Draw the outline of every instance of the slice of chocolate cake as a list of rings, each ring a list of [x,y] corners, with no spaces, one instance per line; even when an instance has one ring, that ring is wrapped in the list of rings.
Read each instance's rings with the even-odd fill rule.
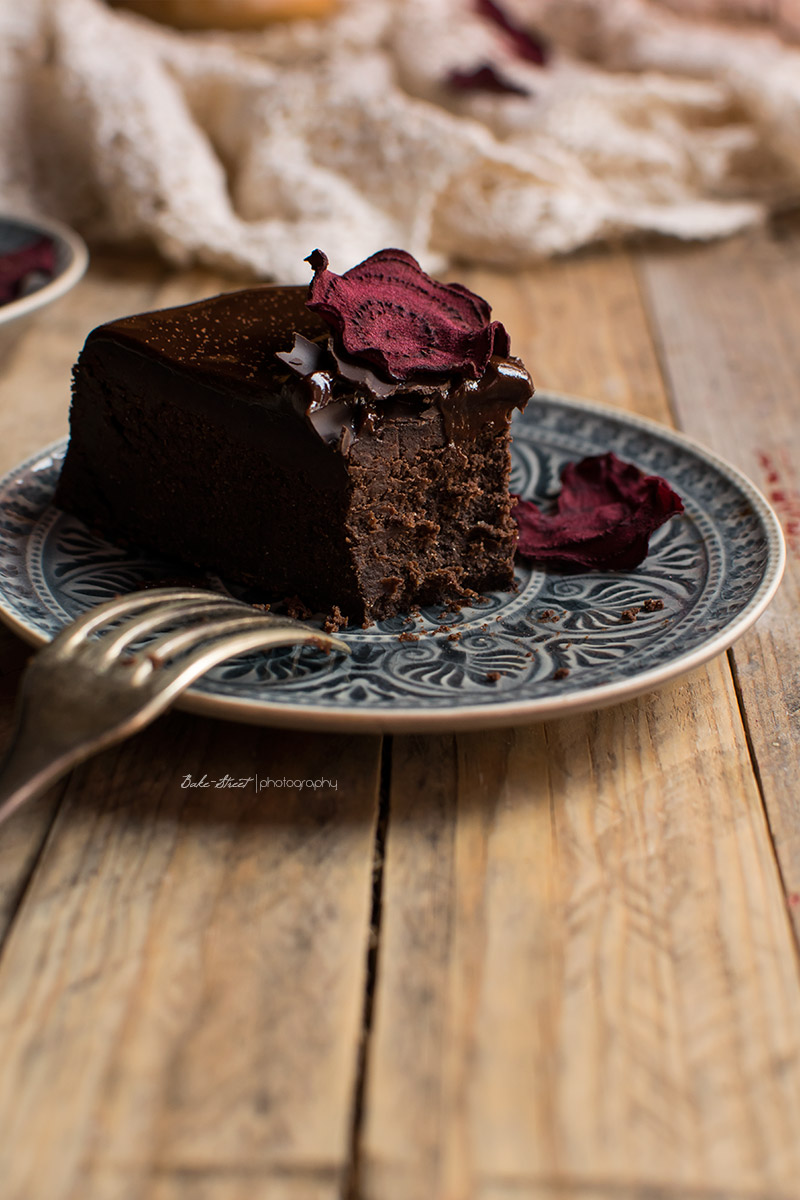
[[[331,611],[336,605],[350,622],[382,618],[422,604],[464,600],[476,592],[511,587],[516,534],[508,491],[510,414],[532,394],[531,380],[520,361],[509,356],[508,337],[483,300],[457,285],[436,284],[402,251],[384,251],[342,276],[333,275],[319,251],[310,257],[316,273],[310,288],[262,286],[104,324],[90,334],[74,370],[70,442],[55,502],[112,538],[123,538],[263,590],[265,600],[296,596],[313,610]]]

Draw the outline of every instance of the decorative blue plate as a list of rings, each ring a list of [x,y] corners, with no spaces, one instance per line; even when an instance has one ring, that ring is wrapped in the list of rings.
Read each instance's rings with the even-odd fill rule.
[[[307,649],[277,651],[234,659],[208,673],[180,699],[181,708],[219,717],[275,725],[356,732],[421,731],[512,724],[603,706],[651,689],[717,655],[752,624],[774,596],[783,570],[785,550],[779,522],[763,497],[740,472],[682,436],[646,420],[575,399],[539,393],[514,423],[512,490],[546,504],[559,492],[559,473],[565,462],[610,450],[646,471],[664,476],[685,502],[685,513],[668,521],[652,538],[649,558],[632,572],[565,574],[518,566],[516,593],[494,593],[483,604],[454,613],[436,605],[412,618],[394,617],[366,630],[344,631],[353,653],[348,660]],[[61,442],[26,461],[0,483],[0,617],[25,639],[41,644],[86,608],[148,582],[186,580],[186,568],[108,544],[50,504],[66,444]],[[217,577],[197,575],[197,585],[226,590]],[[640,610],[632,622],[622,614],[634,607]]]

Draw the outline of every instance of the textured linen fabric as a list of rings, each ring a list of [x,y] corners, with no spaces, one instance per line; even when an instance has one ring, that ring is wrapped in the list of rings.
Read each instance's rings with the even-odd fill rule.
[[[545,68],[519,58],[499,26],[479,14],[472,0],[345,0],[333,19],[292,21],[249,34],[180,33],[94,0],[0,0],[0,208],[43,211],[67,220],[92,240],[151,244],[174,263],[199,263],[294,283],[309,279],[305,255],[320,246],[339,272],[383,246],[403,246],[433,270],[455,259],[517,267],[594,241],[646,230],[695,239],[728,234],[760,221],[768,210],[800,198],[800,49],[785,32],[795,23],[797,2],[786,0],[769,29],[756,0],[716,0],[736,15],[738,3],[750,23],[714,25],[685,14],[708,8],[698,0],[504,0],[508,16],[550,38],[554,50]],[[524,94],[458,90],[448,82],[454,72],[469,74],[486,65]]]

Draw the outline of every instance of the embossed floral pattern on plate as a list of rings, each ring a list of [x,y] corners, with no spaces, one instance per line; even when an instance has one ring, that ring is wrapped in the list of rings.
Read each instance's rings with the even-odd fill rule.
[[[665,477],[682,498],[687,511],[656,531],[647,560],[635,571],[568,574],[517,567],[517,593],[494,593],[482,604],[453,613],[435,605],[412,619],[392,618],[368,629],[346,631],[353,655],[348,661],[311,650],[287,650],[233,660],[210,672],[182,698],[182,707],[230,718],[308,728],[370,730],[454,728],[519,722],[612,703],[653,687],[723,650],[755,620],[777,589],[785,556],[779,522],[762,496],[740,473],[679,435],[644,420],[575,399],[538,394],[514,424],[512,490],[545,504],[558,493],[560,468],[567,461],[613,449],[618,456]],[[64,450],[62,442],[21,465],[0,484],[0,616],[31,641],[44,641],[85,608],[143,584],[185,576],[186,569],[137,551],[111,546],[50,504]],[[197,575],[198,585],[225,588],[215,577]],[[664,607],[645,611],[647,600],[661,601]],[[623,614],[639,608],[633,622]]]

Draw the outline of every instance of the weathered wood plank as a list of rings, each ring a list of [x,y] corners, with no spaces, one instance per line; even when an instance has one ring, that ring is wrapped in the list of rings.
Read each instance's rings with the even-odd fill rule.
[[[0,1042],[4,1064],[1,1085],[3,1200],[197,1197],[320,1200],[338,1195],[347,1165],[368,940],[380,741],[277,733],[176,716],[73,774],[66,801],[19,910],[0,964]],[[101,321],[137,309],[180,303],[236,285],[206,272],[168,273],[158,264],[106,257],[97,260],[82,287],[32,327],[5,367],[0,435],[4,468],[66,430],[70,368],[88,330]],[[4,880],[3,903],[11,913],[38,854],[53,796],[17,815],[0,836],[0,866],[18,860]],[[331,779],[315,793],[291,788],[181,790],[183,775]],[[4,635],[8,703],[26,650]]]
[[[360,1166],[366,1200],[491,1198],[508,1195],[633,1193],[637,1188],[756,1189],[787,1186],[800,1170],[798,1125],[800,992],[791,934],[727,661],[724,657],[656,695],[593,715],[503,734],[437,740],[399,739],[395,754],[377,990]],[[669,422],[669,406],[631,260],[611,253],[550,265],[518,279],[475,274],[467,282],[488,296],[541,387],[581,393]]]
[[[606,1186],[792,1189],[800,1172],[800,992],[791,935],[725,659],[652,696],[596,715],[478,737],[397,739],[385,876],[378,991],[369,1066],[362,1171],[365,1200],[487,1198],[556,1178],[566,1191],[584,1177]]]
[[[762,489],[775,506],[787,536],[788,562],[783,584],[770,609],[733,649],[737,678],[777,852],[798,936],[800,931],[800,645],[796,619],[800,604],[800,262],[800,228],[777,240],[763,237],[743,239],[675,255],[650,254],[642,262],[642,273],[678,417],[684,429],[743,469]]]
[[[481,1191],[481,1200],[793,1200],[793,1196],[785,1192],[723,1188],[689,1188],[660,1184],[644,1188],[638,1185],[598,1182],[585,1177],[565,1183],[557,1180],[532,1184],[526,1180],[517,1180],[501,1183],[489,1182]]]
[[[379,740],[274,732],[173,714],[136,739],[74,773],[68,795],[0,959],[0,1118],[4,1131],[0,1153],[4,1200],[89,1200],[194,1195],[187,1180],[206,1181],[209,1196],[336,1197],[347,1160],[369,930],[373,846],[379,775]],[[332,785],[313,791],[289,787],[182,790],[183,776],[218,778],[226,775],[330,780]]]
[[[338,1196],[338,1172],[331,1169],[313,1169],[267,1174],[262,1170],[237,1169],[234,1165],[216,1169],[171,1168],[154,1170],[144,1176],[141,1171],[122,1168],[110,1169],[92,1169],[82,1182],[80,1195],[96,1200],[329,1200],[332,1194]]]
[[[99,323],[149,307],[165,274],[165,268],[154,260],[100,255],[93,262],[88,274],[69,294],[37,316],[25,329],[14,352],[0,366],[0,472],[4,473],[25,457],[67,432],[70,395],[71,368],[89,331]]]
[[[365,1196],[480,1196],[633,1195],[642,1180],[671,1200],[676,1186],[775,1187],[797,1166],[786,1146],[796,1105],[797,988],[783,909],[724,660],[651,700],[541,729],[457,739],[403,739],[395,767],[395,826],[387,866],[386,919],[361,1164]],[[49,1200],[235,1200],[238,1196],[317,1200],[335,1195],[345,1162],[367,932],[369,859],[377,782],[377,743],[236,730],[176,716],[142,738],[77,773],[0,965],[0,1036],[7,1068],[0,1082],[0,1113],[14,1145],[9,1200],[40,1184]],[[520,282],[476,273],[468,282],[489,296],[541,386],[586,394],[667,420],[669,411],[628,257],[613,254],[551,265]],[[8,368],[16,381],[51,389],[25,428],[6,417],[5,466],[60,432],[67,404],[55,384],[92,324],[127,310],[188,300],[232,285],[202,273],[156,279],[149,265],[124,305],[110,266],[105,310],[96,292],[84,324],[41,374],[21,349]],[[278,796],[263,811],[245,793],[183,805],[175,781],[188,762],[225,764],[232,749],[237,763],[342,767],[351,796],[333,815]],[[529,781],[542,779],[545,808]],[[405,784],[429,796],[423,806]]]
[[[72,292],[26,325],[17,345],[0,361],[0,474],[29,454],[67,432],[71,368],[89,330],[103,321],[158,303],[171,304],[232,285],[223,279],[200,272],[171,273],[156,260],[100,254],[94,258],[87,276]],[[63,782],[20,812],[0,833],[0,944],[64,789]],[[0,639],[0,747],[4,748],[11,735],[11,716],[19,675],[31,651],[15,637],[2,629]]]
[[[155,262],[126,261],[123,274],[119,259],[100,256],[85,279],[68,295],[25,325],[18,343],[0,360],[0,473],[4,473],[29,454],[67,432],[71,367],[89,329],[99,322],[149,303],[165,271]],[[65,785],[60,784],[18,814],[0,832],[0,943],[38,853]],[[11,733],[11,715],[19,674],[30,652],[19,640],[4,631],[0,637],[0,661],[2,665],[0,708],[0,745],[4,748]]]
[[[511,335],[513,350],[528,364],[537,388],[579,395],[671,424],[670,410],[630,256],[621,252],[606,252],[545,264],[520,276],[503,276],[487,271],[473,271],[462,278],[480,294],[486,295],[493,307],[493,315],[505,323]]]

